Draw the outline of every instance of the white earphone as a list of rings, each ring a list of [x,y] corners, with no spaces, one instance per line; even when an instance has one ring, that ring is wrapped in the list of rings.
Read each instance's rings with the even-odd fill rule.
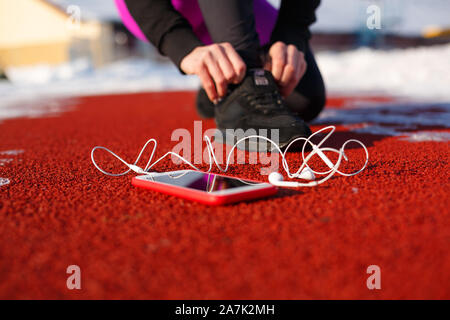
[[[278,172],[272,172],[271,174],[270,172],[268,179],[271,184],[280,187],[294,187],[292,188],[304,186],[306,185],[295,181],[284,181],[284,177]],[[309,169],[304,169],[300,175],[299,174],[299,178],[307,180],[314,180],[315,176],[313,172]],[[317,185],[318,183],[314,181],[309,183],[312,186]]]
[[[345,141],[339,150],[328,147],[320,147],[332,135],[335,130],[335,126],[328,126],[317,131],[307,138],[300,137],[290,142],[283,152],[275,142],[266,137],[255,135],[245,137],[237,141],[231,149],[228,155],[225,168],[220,166],[215,156],[212,144],[208,136],[204,136],[207,146],[209,161],[209,168],[207,172],[211,172],[213,162],[220,171],[226,172],[229,166],[231,157],[235,148],[243,141],[247,139],[262,139],[272,143],[281,156],[283,168],[290,179],[296,178],[309,181],[309,182],[285,181],[280,173],[276,172],[270,173],[268,178],[270,183],[276,186],[283,187],[309,187],[316,186],[328,180],[336,173],[345,176],[352,176],[357,174],[366,168],[369,157],[368,151],[364,144],[358,140],[352,139]],[[94,147],[91,152],[91,159],[95,167],[104,174],[111,176],[121,176],[133,171],[139,174],[151,174],[150,169],[163,159],[170,155],[175,156],[194,169],[199,170],[196,166],[178,154],[173,152],[168,152],[151,164],[156,151],[157,143],[156,139],[149,139],[141,150],[136,160],[133,164],[129,164],[109,149],[99,146]],[[344,151],[346,145],[351,142],[360,144],[365,152],[366,160],[363,166],[355,172],[351,173],[345,173],[338,170],[343,159],[348,160]],[[123,172],[117,174],[108,172],[100,168],[95,161],[94,156],[94,152],[98,149],[102,149],[108,152],[127,166],[129,169]],[[286,159],[286,155],[291,145],[300,140],[304,141],[301,155],[303,160],[302,164],[295,173],[291,173]],[[323,172],[315,171],[308,166],[308,162],[316,153],[330,169]],[[154,144],[153,151],[144,169],[140,168],[137,164],[146,148],[152,141]],[[327,130],[331,130],[317,145],[311,142],[311,138]],[[338,159],[335,164],[326,156],[324,152],[333,152],[339,155]],[[306,157],[305,150],[308,144],[312,147],[312,150]],[[326,175],[322,179],[316,180],[316,175]]]

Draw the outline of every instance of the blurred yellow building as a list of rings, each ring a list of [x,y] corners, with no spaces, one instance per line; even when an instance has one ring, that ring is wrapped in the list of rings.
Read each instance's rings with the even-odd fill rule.
[[[77,12],[78,7],[64,8],[56,6],[44,0],[0,0],[0,70],[13,66],[23,66],[35,64],[60,64],[79,57],[88,57],[96,67],[112,60],[113,56],[113,33],[112,26],[107,23],[93,20],[88,21],[82,20],[82,12]],[[81,13],[81,19],[78,19],[79,13]]]

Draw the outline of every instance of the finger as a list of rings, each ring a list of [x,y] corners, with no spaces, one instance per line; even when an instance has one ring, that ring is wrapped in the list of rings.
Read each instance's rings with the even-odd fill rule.
[[[217,62],[214,57],[210,52],[206,57],[205,62],[207,68],[214,81],[219,98],[225,96],[227,89],[227,83],[225,77],[222,72]]]
[[[299,52],[299,59],[296,61],[298,62],[296,68],[295,77],[297,80],[299,82],[303,75],[306,69],[305,70],[305,65],[306,63],[304,59],[304,54],[301,52]]]
[[[285,87],[290,86],[293,82],[296,85],[297,80],[296,75],[299,70],[298,68],[300,57],[299,51],[293,46],[289,45],[287,49],[287,62],[283,70],[283,73],[280,81],[280,85]]]
[[[199,72],[198,71],[198,76],[206,93],[207,93],[208,98],[213,102],[217,101],[218,97],[217,91],[212,78],[209,73],[207,68],[204,64],[202,66]]]
[[[270,71],[272,70],[272,64],[271,59],[267,58],[265,61],[264,68],[265,70]]]
[[[272,75],[278,83],[281,79],[283,72],[283,70],[286,64],[286,45],[283,43],[279,42],[274,44],[270,50],[269,55],[270,53],[272,64]]]
[[[237,76],[231,63],[223,47],[219,45],[215,45],[213,48],[214,54],[220,68],[224,76],[228,83],[235,81]]]
[[[243,79],[245,76],[246,70],[246,66],[244,62],[240,56],[235,50],[229,43],[225,43],[224,42],[223,47],[224,48],[228,58],[232,65],[236,76],[234,83],[240,83]]]
[[[280,94],[285,98],[289,96],[293,91],[295,88],[297,84],[294,82],[293,82],[288,85],[280,88]]]
[[[294,78],[295,78],[295,84],[297,85],[299,82],[303,74],[302,71],[303,73],[302,69],[305,62],[301,59],[301,54],[296,67]]]
[[[286,98],[286,97],[290,95],[297,85],[298,85],[299,79],[296,74],[298,69],[299,72],[300,70],[300,66],[297,66],[296,70],[293,73],[291,80],[284,86],[280,86],[280,92],[282,96]]]
[[[306,73],[307,67],[307,63],[304,58],[304,55],[302,55],[302,59],[300,64],[300,68],[299,79],[302,79],[305,73]]]

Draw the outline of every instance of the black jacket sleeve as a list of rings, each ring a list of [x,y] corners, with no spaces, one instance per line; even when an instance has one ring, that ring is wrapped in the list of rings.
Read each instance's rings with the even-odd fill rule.
[[[172,5],[170,0],[124,0],[129,11],[144,34],[149,41],[158,48],[159,52],[168,57],[179,67],[182,59],[195,48],[203,44],[194,33],[190,24],[180,13],[176,11]]]
[[[281,41],[288,44],[295,44],[299,50],[304,52],[307,41],[310,39],[311,35],[309,30],[309,26],[316,21],[315,10],[320,5],[320,0],[282,0],[278,15],[277,21],[271,36],[271,44],[277,41]]]

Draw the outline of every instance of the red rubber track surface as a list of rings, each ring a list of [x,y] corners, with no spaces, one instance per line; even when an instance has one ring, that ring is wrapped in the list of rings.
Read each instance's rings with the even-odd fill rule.
[[[210,207],[130,186],[131,175],[118,178],[107,177],[96,170],[90,160],[90,149],[96,145],[107,146],[130,162],[134,160],[144,142],[152,136],[158,140],[158,156],[168,151],[178,142],[169,141],[172,131],[177,128],[192,129],[196,117],[193,92],[173,92],[79,98],[75,108],[56,117],[5,120],[0,125],[0,150],[23,149],[25,153],[10,157],[14,160],[0,168],[0,176],[10,178],[11,184],[0,187],[0,298],[89,299],[107,298],[158,299],[295,299],[450,298],[449,151],[449,142],[407,142],[396,137],[348,132],[348,127],[340,126],[331,141],[338,146],[346,139],[353,137],[361,140],[369,147],[370,161],[368,169],[354,177],[336,177],[319,187],[281,190],[276,197],[219,207]],[[82,290],[66,289],[66,267],[73,264],[81,266]],[[378,265],[381,269],[381,290],[368,290],[366,285],[368,265]],[[259,166],[232,165],[230,174],[260,180]],[[120,171],[123,167],[111,157],[99,153],[100,162],[110,170]],[[361,148],[347,150],[347,156],[358,161],[347,166],[348,170],[356,168],[362,156]],[[168,159],[156,167],[158,171],[180,169]],[[352,97],[330,100],[333,105],[345,105]],[[299,165],[298,154],[289,154],[291,166]],[[203,121],[203,129],[215,127],[212,120]],[[320,160],[315,158],[313,162],[320,167]],[[316,130],[323,126],[312,126]]]

